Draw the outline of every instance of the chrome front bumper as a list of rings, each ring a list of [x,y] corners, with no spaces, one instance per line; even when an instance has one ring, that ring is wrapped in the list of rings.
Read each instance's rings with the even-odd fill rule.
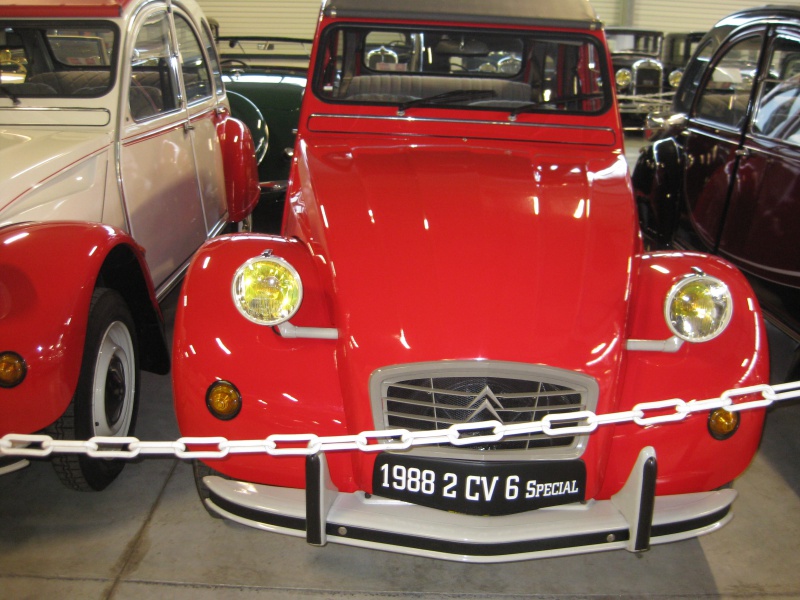
[[[338,492],[330,481],[323,453],[307,459],[307,490],[244,483],[213,476],[203,478],[211,497],[205,501],[210,510],[233,521],[264,530],[306,538],[310,544],[322,546],[329,542],[462,562],[493,563],[619,549],[635,552],[647,550],[650,545],[692,538],[722,528],[732,517],[730,508],[737,494],[732,488],[713,492],[654,497],[656,464],[654,449],[645,447],[641,452],[625,486],[609,500],[571,504],[499,517],[480,517],[452,513],[364,494]]]

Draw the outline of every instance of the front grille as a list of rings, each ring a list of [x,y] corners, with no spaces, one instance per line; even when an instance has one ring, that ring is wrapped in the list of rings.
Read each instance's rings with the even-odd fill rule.
[[[642,60],[633,65],[633,94],[659,94],[662,90],[662,85],[663,69],[658,62],[650,60]]]
[[[406,429],[412,431],[443,430],[455,424],[496,421],[506,424],[539,421],[547,415],[595,409],[596,403],[596,385],[593,379],[576,373],[540,366],[488,361],[454,361],[439,363],[427,363],[380,369],[373,377],[373,410],[377,409],[376,422],[388,429]],[[574,435],[554,436],[543,434],[528,434],[504,439],[495,443],[487,443],[458,447],[458,453],[498,453],[497,459],[506,459],[509,452],[525,452],[527,457],[555,454],[566,457],[578,455],[582,450],[581,439]],[[572,427],[579,423],[574,420],[558,422],[558,426]],[[487,435],[483,429],[474,435]]]

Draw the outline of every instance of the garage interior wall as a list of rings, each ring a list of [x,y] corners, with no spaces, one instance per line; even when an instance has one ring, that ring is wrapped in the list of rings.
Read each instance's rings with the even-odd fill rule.
[[[666,32],[705,31],[723,17],[737,10],[767,3],[755,0],[636,0],[592,0],[592,4],[601,19],[607,26],[622,25],[656,29]],[[198,0],[206,15],[220,22],[221,35],[257,35],[313,38],[322,0]],[[795,4],[797,0],[782,0],[783,4]]]
[[[241,35],[295,37],[309,39],[313,38],[322,2],[318,0],[197,0],[207,17],[218,21],[220,25],[220,36],[234,36]]]

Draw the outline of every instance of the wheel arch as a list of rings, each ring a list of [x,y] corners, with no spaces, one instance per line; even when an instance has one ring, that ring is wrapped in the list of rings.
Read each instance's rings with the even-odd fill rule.
[[[42,222],[11,225],[0,229],[0,328],[4,335],[3,351],[15,351],[25,360],[28,370],[25,379],[16,387],[2,390],[4,405],[8,408],[0,425],[0,433],[32,433],[49,425],[61,416],[75,393],[82,358],[91,299],[98,283],[114,288],[125,298],[136,320],[137,334],[141,341],[142,366],[160,373],[166,372],[170,363],[160,312],[142,250],[130,236],[118,229],[106,225],[82,222]]]
[[[165,336],[163,318],[152,288],[149,278],[143,271],[143,266],[132,246],[128,244],[119,244],[110,249],[99,271],[96,287],[105,287],[118,291],[126,301],[135,321],[140,350],[141,369],[161,375],[167,374],[170,369],[170,358]]]
[[[229,220],[233,222],[241,221],[253,211],[260,197],[260,190],[253,137],[248,127],[241,120],[227,116],[217,123],[217,136],[222,150],[223,162],[226,184],[226,195]]]

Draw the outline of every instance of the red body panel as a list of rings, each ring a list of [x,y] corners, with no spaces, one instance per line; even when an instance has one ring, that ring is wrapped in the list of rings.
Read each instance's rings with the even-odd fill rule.
[[[9,4],[4,4],[0,10],[0,14],[5,17],[24,18],[38,18],[42,17],[57,18],[113,18],[121,16],[123,10],[130,0],[77,0],[68,2],[56,3],[39,0],[15,0]]]
[[[226,194],[229,217],[232,222],[241,221],[251,213],[257,203],[260,196],[260,191],[255,154],[255,148],[250,130],[239,120],[224,114],[217,123],[217,136],[222,149],[223,162],[226,185]]]
[[[0,230],[0,327],[2,334],[0,345],[4,351],[15,351],[25,359],[29,370],[25,379],[18,387],[3,390],[3,405],[0,409],[0,434],[35,432],[55,421],[62,414],[72,398],[79,374],[90,303],[100,268],[111,249],[122,244],[128,245],[137,258],[142,272],[148,272],[140,249],[132,239],[122,232],[106,225],[83,223],[52,222],[48,223],[14,225]],[[153,305],[157,306],[151,286],[150,293]]]

